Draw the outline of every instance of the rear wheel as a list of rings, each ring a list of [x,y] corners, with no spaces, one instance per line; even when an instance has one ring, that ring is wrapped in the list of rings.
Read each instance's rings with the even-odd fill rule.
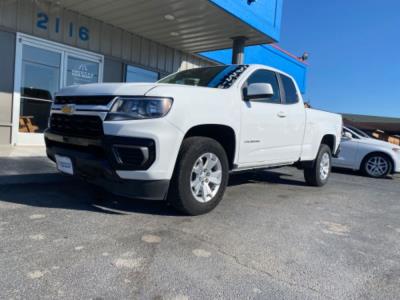
[[[306,181],[308,185],[320,187],[325,185],[328,181],[331,172],[332,164],[332,155],[330,147],[324,144],[323,143],[320,147],[317,157],[312,167],[304,169],[304,176]]]
[[[214,209],[222,199],[227,185],[229,168],[227,156],[222,146],[216,141],[210,138],[202,137],[193,137],[185,139],[180,151],[171,184],[168,200],[175,208],[186,214],[193,215],[197,215],[204,214]]]
[[[390,160],[386,155],[378,153],[374,154],[372,154],[367,156],[363,161],[362,168],[363,173],[367,176],[374,178],[384,178],[391,172],[392,168],[392,164]]]

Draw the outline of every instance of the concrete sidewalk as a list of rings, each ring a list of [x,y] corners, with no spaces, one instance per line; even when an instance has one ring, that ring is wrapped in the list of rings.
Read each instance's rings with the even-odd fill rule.
[[[10,146],[0,146],[0,158],[9,157],[46,157],[46,150],[44,146],[18,146],[14,147]]]
[[[0,147],[0,185],[35,183],[48,183],[68,180],[68,177],[61,174],[56,170],[55,164],[48,159],[46,155],[45,147],[35,146],[20,146],[16,147]]]

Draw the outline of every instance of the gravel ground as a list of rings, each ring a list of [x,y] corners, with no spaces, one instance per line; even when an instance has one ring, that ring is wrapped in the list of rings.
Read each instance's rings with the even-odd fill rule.
[[[105,194],[101,197],[95,196],[92,189],[85,184],[59,175],[56,180],[22,184],[16,180],[0,183],[0,299],[266,299],[394,299],[400,296],[400,178],[375,180],[344,172],[332,174],[330,183],[322,189],[305,186],[301,172],[292,167],[275,170],[232,176],[225,198],[213,213],[198,217],[181,216],[163,202],[147,202],[120,198]]]

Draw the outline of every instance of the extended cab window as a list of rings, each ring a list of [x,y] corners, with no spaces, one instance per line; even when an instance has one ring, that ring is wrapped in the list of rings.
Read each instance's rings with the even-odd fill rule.
[[[293,80],[288,77],[284,75],[280,75],[282,80],[283,86],[285,90],[285,103],[288,104],[293,104],[298,103],[299,99],[297,92],[297,90],[293,81]]]
[[[257,83],[266,83],[271,84],[272,87],[274,92],[273,96],[268,98],[263,99],[259,99],[259,101],[264,101],[270,103],[275,103],[280,104],[281,102],[281,98],[279,86],[277,77],[275,73],[271,71],[267,70],[259,70],[257,71],[256,71],[250,76],[245,84],[244,89],[248,89],[247,88],[250,84]]]

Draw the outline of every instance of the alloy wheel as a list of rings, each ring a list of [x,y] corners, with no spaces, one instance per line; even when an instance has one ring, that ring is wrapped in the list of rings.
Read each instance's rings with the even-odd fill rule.
[[[328,153],[324,153],[321,159],[320,164],[320,178],[323,182],[324,181],[329,177],[331,162],[330,157]]]
[[[368,159],[368,160],[366,164],[366,170],[369,175],[375,177],[380,177],[386,174],[387,174],[389,168],[389,164],[387,160],[384,158],[380,156],[373,156]]]
[[[196,200],[202,203],[206,203],[212,200],[218,192],[221,185],[222,179],[222,167],[221,163],[219,159],[215,154],[211,153],[205,153],[198,158],[195,163],[192,169],[190,182],[192,194]]]

